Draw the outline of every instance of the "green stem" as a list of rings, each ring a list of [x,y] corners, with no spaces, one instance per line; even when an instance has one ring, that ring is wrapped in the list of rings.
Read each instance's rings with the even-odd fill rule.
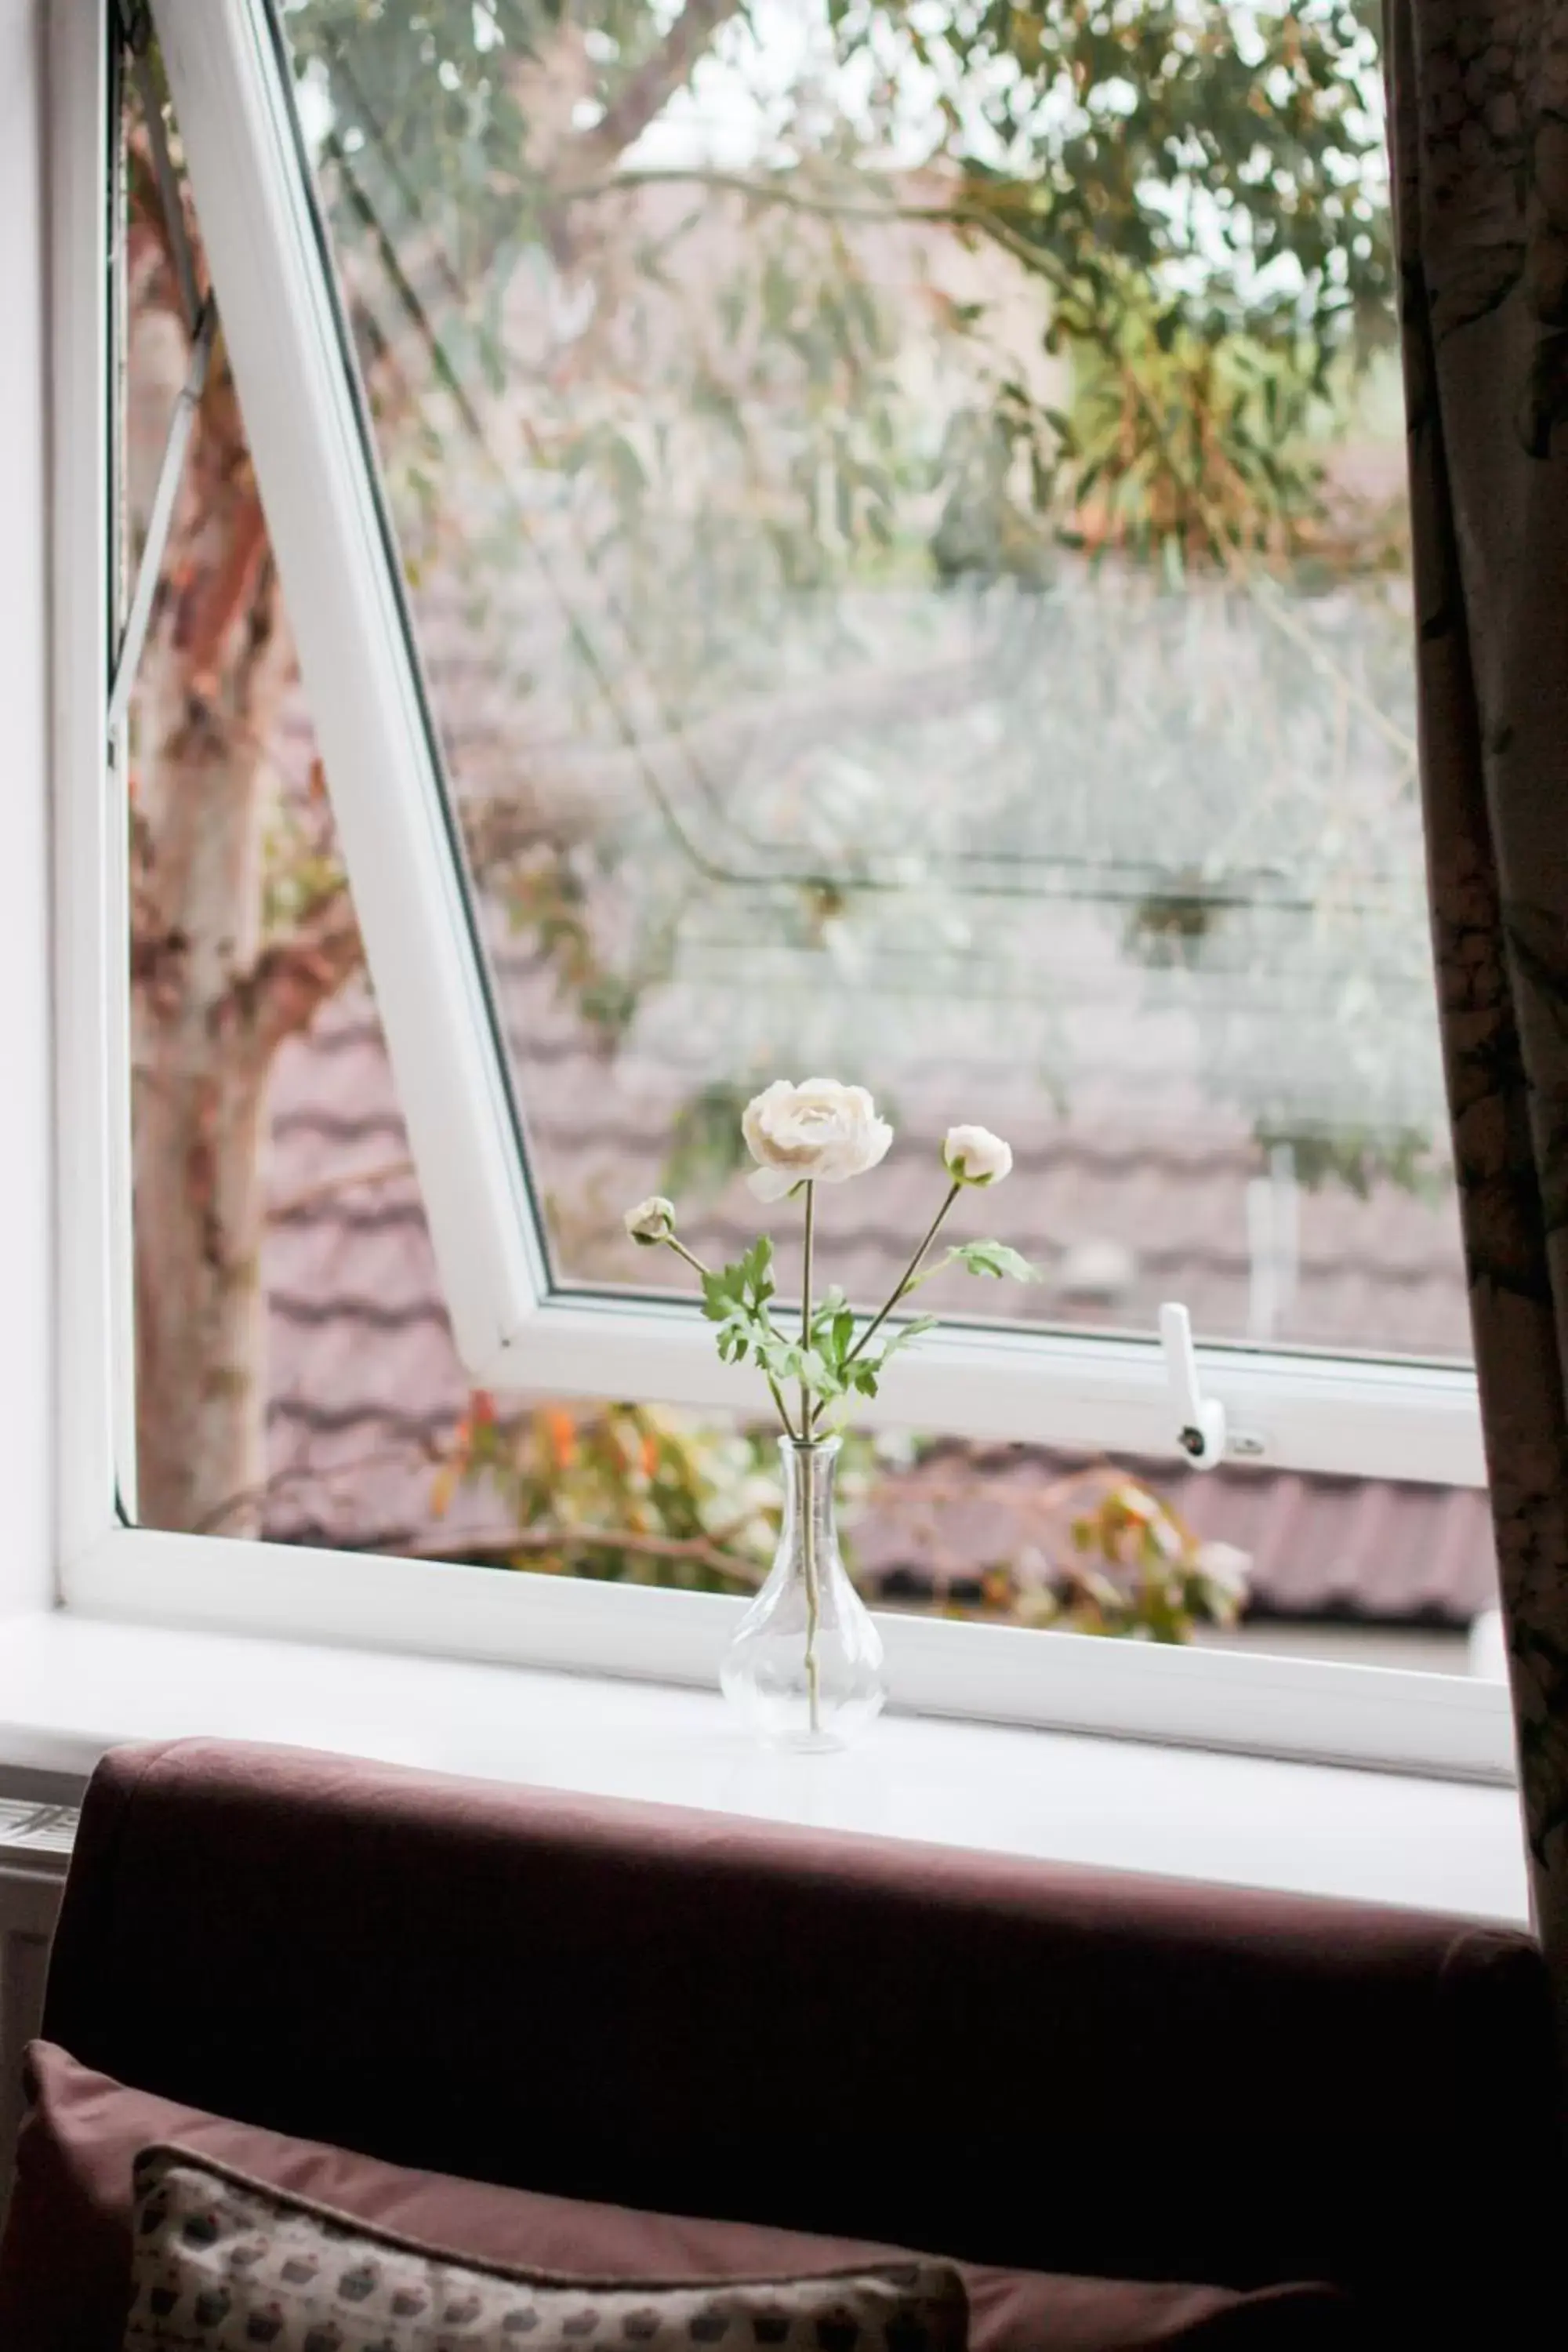
[[[807,1685],[809,1731],[814,1738],[820,1732],[820,1665],[816,1651],[820,1614],[820,1591],[816,1554],[815,1502],[815,1456],[806,1449],[802,1464],[800,1507],[803,1513],[803,1555],[806,1596],[805,1669]],[[805,1183],[803,1256],[802,1350],[810,1347],[815,1234],[815,1183],[809,1181]],[[801,1440],[809,1450],[814,1409],[808,1382],[803,1370],[800,1384]]]
[[[815,1232],[815,1183],[808,1181],[805,1186],[805,1215],[803,1257],[803,1286],[801,1332],[802,1351],[809,1349],[811,1341],[812,1302]],[[812,1405],[808,1383],[803,1370],[800,1384],[800,1415],[802,1438],[809,1438],[812,1418]]]
[[[921,1265],[944,1220],[963,1186],[955,1181],[900,1279],[884,1305],[849,1350],[845,1360],[847,1364],[854,1361],[900,1301],[914,1285]]]
[[[767,1384],[777,1410],[785,1433],[792,1443],[799,1443],[800,1439],[795,1427],[790,1419],[784,1397],[777,1381],[771,1373],[764,1373]]]
[[[672,1234],[662,1236],[666,1245],[669,1247],[701,1276],[706,1277],[710,1270]]]
[[[807,1686],[809,1731],[814,1738],[820,1732],[820,1664],[816,1651],[820,1617],[820,1581],[816,1546],[815,1503],[816,1458],[813,1444],[809,1440],[803,1444],[798,1503],[802,1515],[802,1546],[806,1602],[805,1667]]]

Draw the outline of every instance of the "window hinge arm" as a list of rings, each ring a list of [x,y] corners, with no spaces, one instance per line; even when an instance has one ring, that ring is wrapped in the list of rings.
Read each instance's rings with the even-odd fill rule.
[[[216,306],[209,296],[199,312],[185,379],[177,396],[163,455],[132,603],[121,641],[108,704],[107,727],[111,742],[125,717],[150,623],[163,557],[196,411],[205,383],[216,326]]]
[[[162,99],[144,45],[140,50],[133,47],[132,71],[141,99],[153,173],[166,226],[170,255],[177,283],[187,335],[195,336],[199,321],[201,300],[194,255],[187,229],[179,183],[170,152]]]

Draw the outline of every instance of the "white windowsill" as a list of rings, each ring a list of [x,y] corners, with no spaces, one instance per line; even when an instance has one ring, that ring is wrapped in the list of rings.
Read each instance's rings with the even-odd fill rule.
[[[1437,1909],[1519,1924],[1526,1918],[1526,1885],[1515,1794],[1508,1789],[914,1716],[886,1717],[856,1752],[819,1759],[760,1754],[733,1729],[717,1694],[659,1685],[103,1622],[58,1612],[0,1621],[0,1765],[83,1778],[110,1745],[207,1734],[356,1754],[455,1773],[1200,1880]]]

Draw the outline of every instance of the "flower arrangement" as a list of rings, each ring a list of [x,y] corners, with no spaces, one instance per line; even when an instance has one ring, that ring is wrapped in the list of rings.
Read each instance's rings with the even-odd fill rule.
[[[868,1721],[881,1705],[880,1644],[842,1569],[831,1512],[831,1470],[839,1435],[858,1398],[875,1398],[888,1363],[939,1319],[926,1314],[891,1320],[920,1286],[950,1265],[989,1278],[1035,1279],[1035,1271],[1016,1251],[994,1239],[958,1242],[933,1257],[939,1234],[962,1192],[1001,1183],[1012,1171],[1012,1151],[1005,1140],[979,1126],[954,1126],[945,1135],[942,1155],[946,1181],[941,1203],[887,1299],[862,1318],[837,1285],[816,1290],[816,1192],[875,1170],[886,1157],[894,1135],[864,1087],[816,1077],[799,1085],[778,1079],[748,1103],[741,1119],[754,1196],[768,1203],[799,1196],[803,1206],[803,1274],[799,1326],[793,1332],[774,1320],[773,1243],[763,1234],[732,1263],[710,1269],[680,1239],[674,1203],[661,1194],[641,1202],[626,1215],[626,1232],[639,1246],[669,1248],[695,1271],[721,1360],[755,1366],[765,1381],[782,1427],[786,1469],[786,1517],[773,1575],[742,1625],[725,1668],[723,1686],[767,1737],[806,1747],[841,1744],[828,1717],[845,1724]],[[829,1673],[826,1690],[822,1648],[826,1633]]]
[[[939,1320],[918,1315],[889,1330],[889,1320],[917,1288],[946,1267],[959,1265],[975,1276],[1031,1281],[1036,1270],[1015,1249],[991,1239],[957,1243],[933,1262],[931,1255],[942,1226],[963,1191],[999,1184],[1012,1171],[1008,1143],[980,1126],[951,1127],[942,1148],[948,1185],[935,1214],[887,1300],[862,1326],[839,1286],[814,1297],[816,1187],[847,1181],[880,1165],[892,1141],[893,1129],[879,1116],[867,1088],[815,1077],[800,1085],[777,1079],[747,1105],[742,1118],[742,1137],[755,1166],[748,1181],[753,1195],[766,1203],[798,1195],[804,1207],[804,1274],[799,1337],[792,1337],[773,1322],[773,1243],[764,1234],[735,1261],[716,1270],[705,1266],[679,1237],[674,1203],[656,1195],[633,1207],[624,1221],[629,1237],[643,1247],[668,1247],[691,1266],[701,1283],[703,1312],[716,1327],[717,1351],[726,1363],[754,1362],[766,1381],[785,1436],[798,1445],[841,1429],[858,1396],[875,1397],[887,1362]],[[799,1398],[793,1416],[786,1394]]]

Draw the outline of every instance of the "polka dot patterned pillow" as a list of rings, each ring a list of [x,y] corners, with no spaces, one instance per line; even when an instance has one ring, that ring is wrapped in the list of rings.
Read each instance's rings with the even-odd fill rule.
[[[907,2262],[806,2278],[670,2284],[589,2281],[479,2267],[300,2201],[168,2147],[145,2149],[136,2160],[132,2295],[123,2352],[964,2352],[967,2311],[958,2274],[941,2263]]]

